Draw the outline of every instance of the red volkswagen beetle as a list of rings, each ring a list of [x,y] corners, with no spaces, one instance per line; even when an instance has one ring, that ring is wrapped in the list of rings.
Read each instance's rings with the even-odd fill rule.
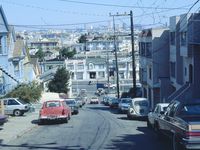
[[[62,100],[50,100],[45,102],[44,102],[39,114],[39,119],[40,123],[44,123],[45,121],[56,120],[62,120],[66,122],[70,119],[71,115],[71,110],[69,106],[67,106],[67,104]]]

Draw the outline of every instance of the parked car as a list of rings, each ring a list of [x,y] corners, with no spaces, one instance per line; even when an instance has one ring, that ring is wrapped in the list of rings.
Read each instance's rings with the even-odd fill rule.
[[[148,127],[153,127],[154,129],[155,124],[157,121],[160,116],[161,118],[161,115],[163,115],[166,109],[169,104],[170,103],[158,103],[155,107],[155,108],[152,112],[148,113],[147,124]]]
[[[129,109],[128,107],[127,117],[130,119],[132,119],[138,117],[143,118],[147,118],[148,114],[150,110],[149,102],[148,99],[141,97],[137,97],[139,98],[133,98],[131,101]]]
[[[120,103],[119,101],[118,109],[120,113],[127,113],[128,110],[130,106],[132,99],[130,98],[121,98]]]
[[[79,107],[75,100],[76,99],[65,99],[66,104],[71,108],[71,113],[74,114],[78,114],[79,112]]]
[[[69,106],[67,106],[66,102],[63,100],[52,100],[44,102],[39,114],[39,119],[40,123],[44,123],[45,121],[56,120],[62,120],[66,122],[70,119],[71,115],[71,110]]]
[[[4,123],[8,121],[8,117],[5,115],[0,115],[0,126],[4,125]]]
[[[165,136],[169,138],[172,142],[172,144],[173,150],[195,149],[200,149],[200,100],[191,100],[186,102],[186,101],[182,102],[176,100],[171,102],[168,106],[164,115],[159,118],[155,126],[155,129],[160,137]]]
[[[119,98],[113,97],[111,99],[110,97],[109,104],[110,108],[118,108],[119,102],[121,100],[117,99]]]
[[[81,97],[76,97],[75,100],[79,107],[82,107],[83,105],[83,101]]]
[[[2,99],[4,103],[4,111],[6,115],[22,116],[24,113],[29,111],[30,110],[30,106],[32,106],[28,103],[24,102],[25,101],[18,99],[20,98],[4,98],[6,99]]]
[[[99,102],[99,98],[94,96],[95,97],[91,97],[90,100],[90,104],[98,104]]]
[[[104,96],[103,99],[103,104],[107,106],[109,105],[109,96]]]

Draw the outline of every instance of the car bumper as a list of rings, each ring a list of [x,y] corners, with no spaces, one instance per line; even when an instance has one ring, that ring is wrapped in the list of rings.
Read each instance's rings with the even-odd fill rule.
[[[90,104],[98,104],[100,102],[96,101],[91,101]]]
[[[189,139],[183,138],[181,144],[187,149],[198,149],[199,150],[200,148],[200,138],[191,138]]]
[[[142,114],[130,113],[130,111],[128,111],[127,116],[130,118],[143,118],[147,119],[148,117],[148,115],[146,114]]]
[[[40,118],[38,119],[43,120],[59,120],[66,119],[68,117],[66,115],[62,115],[60,116],[40,116]]]

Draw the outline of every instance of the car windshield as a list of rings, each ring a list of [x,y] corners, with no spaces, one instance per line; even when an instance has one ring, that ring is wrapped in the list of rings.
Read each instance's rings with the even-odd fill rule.
[[[75,101],[73,100],[66,100],[66,104],[69,104],[67,105],[71,104],[75,104]]]
[[[198,104],[192,104],[184,105],[181,110],[179,114],[180,115],[188,115],[191,116],[189,115],[193,116],[198,115],[199,117],[200,113],[200,103]]]
[[[46,107],[60,107],[60,102],[58,101],[53,101],[49,102],[46,102]]]
[[[146,101],[135,101],[135,105],[144,106],[148,106],[148,102]]]
[[[20,99],[17,99],[19,102],[23,104],[27,104],[28,103]]]
[[[123,99],[122,98],[121,103],[131,103],[131,99]]]

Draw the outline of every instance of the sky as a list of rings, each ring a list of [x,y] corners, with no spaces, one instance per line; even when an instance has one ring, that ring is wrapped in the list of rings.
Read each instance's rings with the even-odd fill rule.
[[[196,3],[195,7],[192,7],[198,0],[133,0],[80,0],[0,0],[0,4],[3,9],[9,24],[15,25],[15,28],[22,29],[24,28],[24,26],[31,28],[55,28],[57,29],[62,28],[71,29],[79,27],[83,27],[86,23],[89,26],[107,25],[112,21],[112,17],[109,14],[113,15],[120,14],[129,14],[132,9],[133,15],[134,24],[141,24],[146,27],[151,26],[159,26],[169,24],[169,17],[186,13],[190,10],[190,11],[191,13],[198,12],[200,8],[200,2]],[[116,23],[125,23],[130,26],[130,16],[128,15],[127,16],[115,17]]]

